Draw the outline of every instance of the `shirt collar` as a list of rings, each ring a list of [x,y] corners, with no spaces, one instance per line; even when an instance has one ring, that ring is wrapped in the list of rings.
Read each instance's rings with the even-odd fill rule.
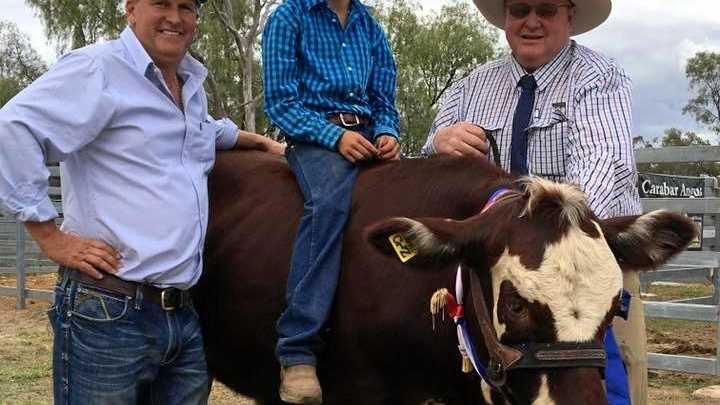
[[[134,65],[136,71],[141,75],[146,76],[150,66],[154,66],[154,62],[149,55],[136,36],[133,30],[128,25],[120,35],[120,39],[128,52],[130,59]],[[181,61],[178,67],[178,73],[186,83],[193,77],[197,77],[202,82],[207,75],[207,69],[198,61],[188,54],[186,54]]]
[[[532,74],[535,79],[538,86],[538,91],[541,92],[557,77],[569,59],[572,52],[571,50],[575,48],[576,44],[575,40],[570,40],[552,60],[535,71]],[[516,84],[518,83],[522,76],[528,74],[525,70],[512,55],[509,56],[510,68],[510,74]]]
[[[303,3],[305,7],[308,11],[317,6],[321,4],[327,3],[326,2],[326,0],[302,0]]]
[[[322,4],[327,4],[327,0],[301,0],[305,8],[309,11],[314,8]],[[366,10],[369,8],[359,0],[351,0],[350,11],[356,8],[359,10]]]

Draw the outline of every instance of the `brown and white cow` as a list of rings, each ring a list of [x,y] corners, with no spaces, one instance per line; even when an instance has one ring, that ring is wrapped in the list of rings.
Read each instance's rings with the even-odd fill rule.
[[[485,212],[461,221],[444,218],[392,218],[375,225],[370,229],[369,237],[378,248],[390,256],[394,255],[387,238],[398,233],[419,251],[416,259],[421,266],[440,261],[459,261],[468,265],[473,272],[491,275],[489,283],[491,302],[478,304],[492,308],[492,320],[497,337],[505,345],[512,346],[530,342],[596,342],[601,345],[603,333],[616,312],[622,283],[622,272],[653,268],[686,246],[695,231],[687,219],[666,211],[657,211],[641,216],[599,221],[588,208],[584,194],[574,187],[535,178],[525,178],[520,183],[520,191],[512,192]],[[596,371],[583,368],[560,369],[511,373],[508,380],[509,392],[505,394],[520,403],[546,404],[606,403]],[[483,383],[485,399],[489,404],[506,403],[500,392],[491,392],[488,385]]]
[[[465,285],[480,289],[466,294],[466,319],[482,358],[487,359],[477,309],[487,308],[496,338],[505,346],[562,342],[599,343],[617,307],[623,272],[654,268],[684,248],[696,233],[693,224],[683,216],[663,211],[638,216],[599,221],[587,207],[584,194],[572,187],[533,178],[519,181],[483,161],[449,158],[411,160],[366,168],[360,173],[353,200],[353,211],[344,239],[343,271],[325,337],[327,344],[318,364],[326,405],[418,405],[431,399],[448,404],[607,404],[599,369],[590,367],[509,370],[503,393],[489,390],[476,375],[461,373],[454,326],[448,322],[433,330],[428,300],[438,288],[453,287],[457,264],[465,266]],[[284,305],[284,291],[292,242],[303,203],[284,160],[260,153],[227,153],[220,156],[211,179],[211,218],[206,248],[206,270],[197,292],[197,305],[203,323],[208,363],[212,375],[238,392],[258,398],[265,404],[277,404],[278,365],[274,358],[275,323]],[[390,246],[388,236],[400,233],[417,248],[418,256],[402,264]],[[480,213],[492,190],[501,185],[512,191],[484,213]]]

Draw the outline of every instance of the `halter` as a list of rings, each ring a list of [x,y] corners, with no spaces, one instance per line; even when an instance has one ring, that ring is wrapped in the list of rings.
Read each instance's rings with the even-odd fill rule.
[[[480,328],[490,359],[486,365],[479,359],[464,316],[464,293],[462,265],[458,265],[455,282],[455,298],[444,289],[435,294],[431,302],[431,310],[434,314],[442,306],[446,306],[449,314],[456,325],[460,351],[465,364],[465,359],[469,360],[477,374],[490,386],[507,396],[510,395],[504,387],[508,371],[521,369],[574,368],[579,367],[604,368],[607,360],[605,351],[601,342],[585,342],[581,343],[565,342],[541,343],[528,342],[513,346],[505,345],[499,341],[488,310],[479,277],[470,270],[470,280],[475,316]],[[509,189],[502,187],[493,192],[480,213],[484,213],[513,192]]]

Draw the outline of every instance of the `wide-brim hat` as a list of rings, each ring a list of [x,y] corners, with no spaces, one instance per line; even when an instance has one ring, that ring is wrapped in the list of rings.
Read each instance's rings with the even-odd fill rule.
[[[609,17],[611,10],[611,0],[573,0],[575,11],[575,16],[574,29],[572,35],[582,34],[595,28],[601,24]],[[504,30],[505,22],[505,0],[473,0],[482,14],[490,23],[499,28]]]

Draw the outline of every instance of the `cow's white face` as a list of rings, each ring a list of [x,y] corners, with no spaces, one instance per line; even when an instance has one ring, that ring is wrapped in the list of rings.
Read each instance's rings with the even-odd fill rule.
[[[500,288],[503,282],[509,283],[519,296],[531,304],[540,304],[548,307],[554,321],[557,342],[584,342],[593,339],[611,309],[613,302],[622,287],[622,273],[613,254],[602,235],[600,227],[596,224],[600,237],[591,237],[578,228],[571,228],[561,240],[546,247],[541,265],[538,269],[529,269],[523,265],[520,256],[512,255],[507,248],[491,270],[494,302],[493,311],[493,319],[498,337],[502,340],[507,329],[506,323],[498,319],[498,302],[501,295]]]

